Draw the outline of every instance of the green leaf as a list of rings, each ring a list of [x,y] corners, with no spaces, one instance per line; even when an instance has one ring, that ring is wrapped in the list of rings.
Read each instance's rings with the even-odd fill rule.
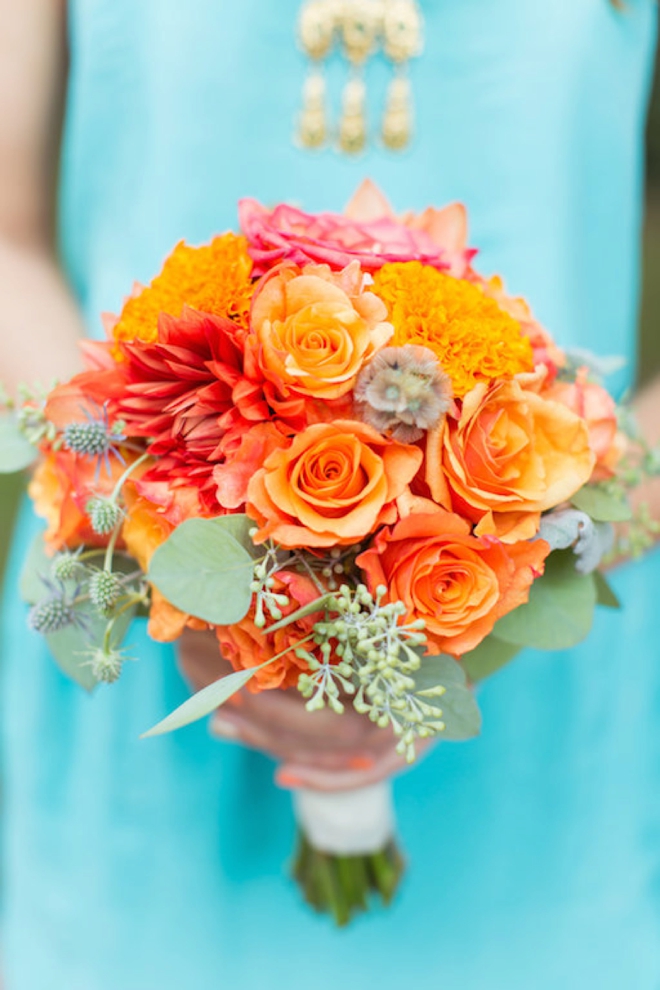
[[[483,640],[481,644],[461,658],[461,664],[471,682],[476,683],[492,675],[512,660],[521,650],[520,646],[504,642],[491,635]]]
[[[616,594],[607,580],[603,573],[597,570],[593,573],[597,594],[597,603],[605,607],[613,609],[621,609],[621,603]]]
[[[214,682],[201,690],[188,699],[173,712],[151,729],[144,733],[140,738],[145,738],[163,734],[176,730],[194,722],[210,714],[244,686],[256,673],[259,667],[255,667],[245,670],[237,671]]]
[[[572,497],[571,501],[573,506],[584,512],[597,522],[624,522],[632,519],[632,511],[627,501],[616,494],[612,493],[601,485],[586,485]]]
[[[529,601],[498,621],[493,631],[494,637],[510,644],[548,650],[559,650],[573,647],[587,636],[591,628],[596,602],[596,586],[593,575],[580,575],[575,568],[575,558],[571,550],[555,551],[548,557],[544,575],[535,581],[530,591]]]
[[[0,414],[0,474],[10,474],[23,470],[35,461],[38,452],[34,446],[24,439],[19,430],[15,415],[11,412]]]
[[[231,516],[212,519],[189,519],[176,528],[171,535],[154,553],[147,577],[170,603],[182,611],[212,624],[221,625],[237,623],[248,613],[252,595],[250,586],[253,579],[254,559],[232,533],[239,533],[241,524],[228,522]]]
[[[425,691],[441,685],[446,689],[445,694],[438,698],[424,697],[424,701],[442,710],[442,718],[446,727],[440,738],[455,741],[466,740],[477,736],[481,729],[481,713],[473,694],[467,685],[465,672],[460,664],[451,657],[443,655],[437,656],[421,656],[421,668],[414,675],[416,693]]]

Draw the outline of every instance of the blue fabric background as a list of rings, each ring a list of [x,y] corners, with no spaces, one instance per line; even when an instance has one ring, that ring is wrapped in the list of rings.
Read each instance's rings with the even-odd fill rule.
[[[35,524],[26,509],[20,522],[4,603],[4,962],[8,990],[202,990],[229,986],[247,990],[320,990],[369,982],[386,990],[406,983],[420,990],[656,990],[660,984],[660,684],[657,554],[614,575],[625,611],[599,614],[589,643],[567,655],[526,654],[482,689],[484,736],[468,744],[445,744],[396,786],[401,830],[411,869],[394,909],[365,918],[340,935],[305,909],[285,871],[294,837],[289,795],[274,788],[268,759],[210,739],[203,724],[162,739],[139,742],[139,734],[185,698],[171,651],[151,644],[138,624],[130,639],[141,661],[127,666],[117,687],[87,697],[60,674],[26,626],[14,589],[22,554]],[[653,0],[634,0],[622,15],[605,0],[426,0],[427,48],[412,72],[418,107],[418,137],[412,150],[398,157],[375,150],[356,161],[298,151],[289,143],[305,67],[292,42],[297,0],[139,0],[74,0],[70,8],[72,61],[62,175],[61,241],[64,261],[92,333],[100,333],[99,312],[118,309],[134,279],[149,281],[176,240],[198,242],[235,223],[235,202],[243,195],[298,201],[309,209],[340,208],[363,176],[375,178],[400,209],[461,199],[468,204],[482,272],[501,271],[514,292],[524,294],[559,341],[632,357],[638,289],[643,122],[655,32]],[[375,115],[381,103],[387,68],[378,62],[368,71]],[[343,68],[338,58],[329,71],[336,97]]]

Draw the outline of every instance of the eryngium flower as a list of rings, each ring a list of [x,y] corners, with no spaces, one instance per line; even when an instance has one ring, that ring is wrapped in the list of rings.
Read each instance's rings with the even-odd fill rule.
[[[123,663],[125,659],[123,651],[108,647],[102,646],[97,648],[92,649],[89,654],[90,658],[87,664],[91,669],[93,675],[97,682],[101,683],[114,683],[120,676]]]
[[[39,633],[46,635],[56,632],[73,624],[75,619],[72,607],[61,597],[52,597],[35,604],[30,611],[28,621],[30,628]]]
[[[122,517],[122,510],[113,500],[100,497],[94,497],[88,501],[85,507],[85,511],[90,521],[93,531],[99,535],[108,535],[113,531],[120,521]]]
[[[119,577],[115,573],[101,569],[93,574],[89,582],[89,596],[92,603],[103,616],[109,614],[116,604],[121,594],[122,589]]]
[[[382,433],[387,433],[400,442],[409,443],[419,439],[425,431],[437,427],[450,407],[452,396],[451,379],[441,368],[434,353],[426,347],[415,345],[405,345],[400,347],[387,347],[378,352],[362,371],[357,381],[354,394],[364,420]]]

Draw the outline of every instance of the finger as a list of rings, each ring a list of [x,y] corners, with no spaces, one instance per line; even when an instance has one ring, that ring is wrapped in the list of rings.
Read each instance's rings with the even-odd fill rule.
[[[373,761],[372,766],[361,769],[339,769],[335,770],[309,766],[303,763],[284,763],[276,774],[276,783],[287,789],[307,788],[324,792],[330,792],[352,790],[375,784],[407,769],[408,765],[403,757],[392,748]]]
[[[267,726],[273,734],[291,739],[297,737],[299,746],[304,744],[306,748],[323,751],[330,745],[338,750],[351,751],[362,748],[382,750],[390,747],[393,736],[391,732],[380,729],[364,716],[348,708],[341,716],[329,710],[309,712],[299,695],[290,696],[287,692],[265,692],[258,695],[246,693],[243,697],[243,713],[247,719],[252,715],[256,721]]]
[[[268,725],[245,718],[242,711],[230,711],[224,709],[213,717],[210,727],[211,733],[221,738],[238,742],[249,747],[265,752],[281,761],[297,763],[328,770],[367,769],[374,765],[379,754],[380,749],[354,748],[349,750],[336,746],[333,737],[313,741],[314,745],[310,745],[309,740],[296,733],[279,732],[274,733]],[[392,746],[391,736],[388,747]]]

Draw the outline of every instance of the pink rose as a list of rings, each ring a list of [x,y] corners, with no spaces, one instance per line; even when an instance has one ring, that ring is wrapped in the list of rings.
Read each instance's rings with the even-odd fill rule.
[[[368,179],[361,186],[343,215],[328,213],[313,215],[283,203],[271,211],[252,199],[243,199],[238,206],[241,228],[249,243],[249,252],[254,262],[254,275],[260,275],[285,259],[301,266],[311,262],[324,263],[341,270],[354,260],[358,260],[362,269],[369,272],[377,271],[384,263],[417,260],[460,277],[464,275],[475,252],[466,248],[467,228],[465,210],[460,204],[454,204],[441,210],[428,209],[418,217],[412,214],[397,218],[384,197]]]

